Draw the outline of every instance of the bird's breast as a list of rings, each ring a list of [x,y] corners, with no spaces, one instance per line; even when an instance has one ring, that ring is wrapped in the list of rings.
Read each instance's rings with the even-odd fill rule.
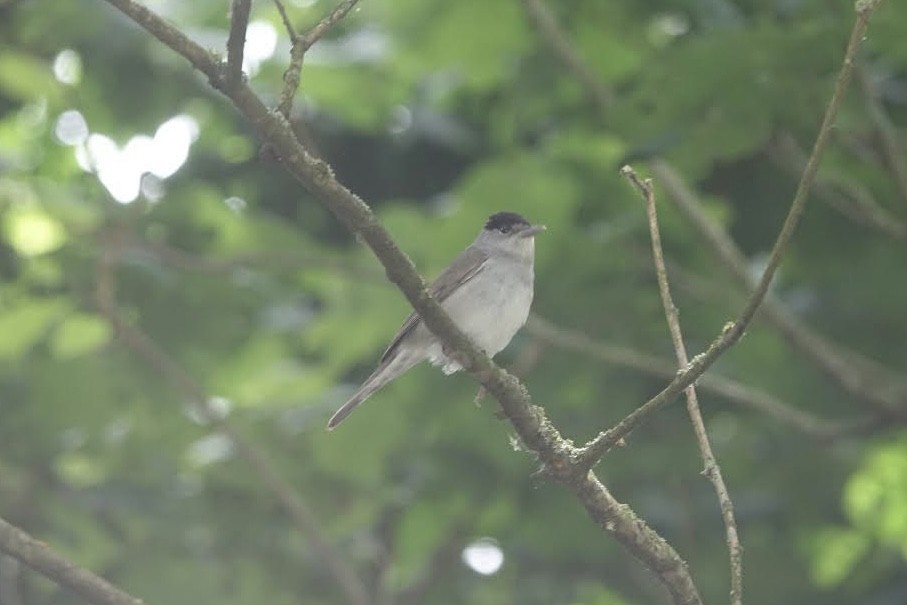
[[[488,262],[481,272],[448,297],[443,306],[462,330],[491,357],[505,348],[515,334],[526,323],[533,296],[533,269],[531,263],[493,260]]]

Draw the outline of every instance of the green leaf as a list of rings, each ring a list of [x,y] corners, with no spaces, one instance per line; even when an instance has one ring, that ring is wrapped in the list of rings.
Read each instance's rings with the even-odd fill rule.
[[[67,317],[55,330],[51,340],[51,348],[55,356],[62,358],[73,357],[91,352],[106,344],[110,340],[112,333],[109,323],[99,316],[82,313],[76,313]]]
[[[59,86],[53,75],[49,64],[37,60],[33,56],[4,49],[0,54],[0,90],[8,96],[25,102],[37,100],[54,95],[59,92]]]
[[[16,251],[23,256],[38,256],[58,249],[66,240],[66,234],[64,228],[56,219],[46,212],[33,204],[15,206],[3,216],[3,233]]]
[[[53,299],[34,299],[19,303],[15,307],[7,309],[0,309],[0,359],[11,360],[22,357],[50,329],[51,325],[69,307],[69,302],[61,297]]]
[[[405,91],[392,73],[388,73],[379,66],[363,65],[344,66],[314,64],[306,67],[304,73],[305,91],[319,107],[323,107],[326,112],[342,119],[351,126],[366,131],[384,131],[391,120],[393,107],[406,101]],[[362,102],[366,97],[369,102]]]
[[[518,3],[507,0],[461,0],[453,2],[435,0],[434,2],[404,2],[393,9],[398,12],[396,17],[412,34],[401,40],[406,46],[394,56],[394,66],[417,82],[430,73],[447,72],[469,88],[488,89],[511,77],[515,70],[520,54],[525,51],[531,39]]]
[[[75,487],[84,488],[100,484],[106,477],[107,473],[100,461],[82,452],[66,452],[56,459],[56,470],[61,479]]]
[[[871,544],[865,535],[853,529],[837,527],[830,527],[821,531],[813,538],[810,547],[812,552],[811,569],[812,578],[819,586],[827,589],[838,585],[853,571],[855,566],[867,553]]]
[[[228,397],[241,405],[250,405],[298,403],[322,392],[332,384],[330,375],[299,363],[293,358],[281,339],[275,336],[260,336],[238,348],[233,356],[220,362],[210,382],[211,391]]]
[[[907,508],[907,441],[901,440],[897,442],[882,444],[869,453],[860,470],[851,477],[846,486],[844,496],[845,508],[856,527],[884,543],[897,545],[907,548],[907,517],[904,513]]]

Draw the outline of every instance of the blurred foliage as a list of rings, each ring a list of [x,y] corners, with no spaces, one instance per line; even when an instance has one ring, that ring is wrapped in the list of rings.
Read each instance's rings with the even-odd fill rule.
[[[55,2],[0,1],[0,515],[151,603],[346,603],[311,538],[297,530],[231,443],[194,413],[185,393],[118,339],[96,300],[104,251],[115,256],[115,293],[122,318],[151,337],[269,457],[300,494],[377,603],[625,605],[666,602],[653,576],[590,521],[566,492],[536,476],[533,460],[518,450],[490,400],[476,408],[472,381],[421,367],[380,393],[332,434],[323,430],[327,417],[366,375],[408,310],[371,255],[275,163],[259,159],[251,128],[180,59],[101,1]],[[368,201],[425,275],[433,276],[470,241],[488,213],[515,210],[550,227],[538,240],[537,313],[596,339],[673,359],[650,262],[642,203],[616,171],[623,161],[664,155],[697,187],[712,219],[730,232],[759,270],[797,183],[770,143],[782,133],[809,150],[852,23],[852,6],[844,0],[696,0],[547,2],[578,50],[615,98],[606,116],[597,113],[579,85],[539,39],[517,0],[365,0],[307,56],[294,121],[309,146],[332,164],[342,181]],[[866,432],[820,442],[783,423],[703,391],[704,413],[737,510],[745,553],[746,600],[751,603],[902,604],[907,596],[907,442],[902,422],[890,418]],[[904,375],[907,370],[905,244],[852,219],[816,196],[774,288],[779,300],[821,334]],[[680,402],[657,415],[600,465],[601,478],[688,559],[706,603],[726,602],[727,556],[715,495],[706,479]],[[526,384],[564,434],[580,442],[616,422],[659,389],[665,380],[551,346],[524,330],[498,360],[525,365]],[[828,420],[855,418],[871,411],[822,373],[762,318],[714,370]],[[661,193],[661,226],[689,349],[700,351],[738,310],[743,296],[717,257]],[[907,208],[883,159],[864,94],[852,87],[822,174],[858,185],[903,225]],[[900,138],[907,120],[907,3],[886,2],[875,17],[861,62]],[[197,125],[190,151],[174,174],[144,177],[141,192],[119,203],[104,184],[128,174],[124,150],[152,145],[175,115]],[[274,4],[260,0],[251,15],[264,51],[250,68],[251,84],[274,105],[290,47]],[[208,48],[224,49],[228,2],[147,2]],[[23,570],[15,584],[24,604],[75,603],[76,598]],[[484,536],[500,549],[504,565],[487,577],[464,565],[463,549]],[[333,7],[325,0],[286,2],[296,29],[304,32]],[[123,161],[106,174],[96,161],[103,150]]]

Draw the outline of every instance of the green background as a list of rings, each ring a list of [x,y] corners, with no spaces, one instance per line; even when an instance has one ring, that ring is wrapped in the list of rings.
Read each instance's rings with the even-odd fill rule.
[[[97,304],[97,283],[111,279],[101,252],[113,254],[116,298],[123,321],[150,338],[297,490],[326,536],[366,587],[372,603],[625,605],[667,602],[656,577],[595,526],[568,492],[538,476],[489,397],[477,408],[473,381],[421,366],[377,395],[331,434],[324,422],[369,372],[409,309],[369,252],[274,162],[263,158],[248,125],[181,59],[100,0],[40,2],[0,1],[0,515],[149,603],[347,603],[311,535],[299,531],[229,439],[194,412],[187,391],[119,339]],[[853,22],[852,4],[840,1],[576,0],[548,3],[572,44],[613,98],[603,112],[539,37],[518,0],[365,0],[307,56],[293,122],[311,149],[332,164],[340,180],[365,199],[425,276],[433,277],[473,238],[487,214],[512,209],[549,228],[537,241],[536,314],[605,345],[674,360],[651,263],[644,207],[617,168],[629,161],[644,175],[653,156],[666,158],[695,191],[713,223],[734,238],[758,276],[791,200],[800,166],[779,141],[810,149]],[[815,191],[771,294],[796,322],[824,338],[813,349],[836,351],[865,382],[848,393],[764,314],[711,371],[828,422],[871,421],[862,429],[822,438],[704,388],[700,394],[709,433],[736,507],[744,551],[746,603],[899,604],[907,598],[907,396],[894,394],[901,410],[882,415],[861,392],[884,390],[907,372],[907,192],[899,188],[879,135],[879,108],[899,146],[907,114],[907,4],[889,0],[876,13]],[[596,469],[610,490],[668,539],[686,559],[706,603],[726,603],[729,581],[723,525],[681,401],[654,416]],[[534,398],[565,435],[580,444],[622,418],[663,387],[667,377],[554,344],[532,324],[497,359],[522,374]],[[200,131],[183,168],[132,203],[118,203],[55,135],[59,116],[69,109],[121,146],[179,114],[193,117]],[[718,256],[658,187],[662,235],[688,349],[699,353],[741,307],[745,293]],[[150,3],[204,47],[224,52],[228,1]],[[251,18],[274,26],[278,48],[250,79],[257,92],[275,106],[290,46],[273,3],[255,1]],[[14,593],[25,604],[76,603],[78,599],[24,569],[13,575]],[[461,550],[487,536],[505,556],[499,572],[483,577],[462,562]],[[321,0],[286,5],[296,28],[304,32],[334,7]],[[70,51],[70,83],[55,78],[53,65]],[[857,355],[887,369],[867,369]]]

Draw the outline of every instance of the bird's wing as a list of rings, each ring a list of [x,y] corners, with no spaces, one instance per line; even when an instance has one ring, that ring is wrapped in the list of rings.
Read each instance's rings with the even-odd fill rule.
[[[481,272],[486,264],[488,257],[486,253],[471,245],[459,256],[450,265],[429,287],[428,291],[438,303],[442,303],[454,291]],[[413,331],[421,319],[414,311],[407,318],[394,339],[382,355],[380,363],[385,363],[392,355],[402,340]]]

